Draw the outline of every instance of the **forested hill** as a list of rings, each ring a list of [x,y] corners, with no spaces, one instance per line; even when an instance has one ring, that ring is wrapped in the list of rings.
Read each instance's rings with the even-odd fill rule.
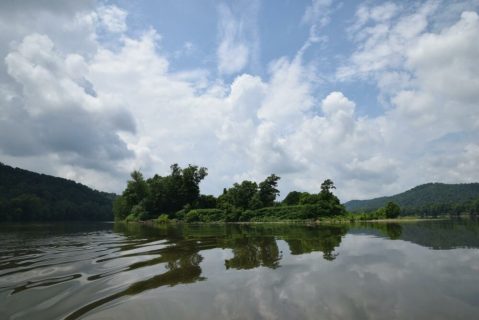
[[[402,208],[402,214],[436,215],[443,214],[477,213],[479,202],[479,183],[458,184],[429,183],[418,186],[399,194],[387,197],[383,197],[367,200],[353,200],[345,203],[346,209],[353,212],[372,211],[384,206],[391,201],[396,203]]]
[[[106,221],[113,221],[112,205],[115,195],[97,191],[73,181],[8,166],[0,163],[0,222],[47,221],[67,221],[71,220]]]

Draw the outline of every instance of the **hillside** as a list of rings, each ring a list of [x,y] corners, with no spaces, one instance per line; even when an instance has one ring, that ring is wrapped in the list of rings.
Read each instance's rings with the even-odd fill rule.
[[[386,197],[381,197],[368,200],[352,200],[344,204],[348,211],[357,212],[372,211],[384,206],[390,201],[397,203],[402,208],[402,214],[436,215],[439,214],[456,214],[466,212],[477,211],[479,204],[479,183],[458,184],[429,183],[418,186],[399,194]]]
[[[62,221],[75,220],[104,221],[113,220],[112,209],[112,202],[116,195],[97,191],[73,181],[8,166],[0,163],[0,222],[47,221]]]

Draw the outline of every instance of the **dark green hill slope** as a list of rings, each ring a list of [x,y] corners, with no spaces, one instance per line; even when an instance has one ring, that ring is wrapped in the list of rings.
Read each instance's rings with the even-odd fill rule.
[[[97,191],[73,181],[8,166],[0,163],[0,222],[47,221],[87,220],[92,221],[106,221],[113,220],[112,209],[112,202],[116,195]]]
[[[399,194],[387,197],[383,197],[367,200],[352,200],[344,204],[348,211],[357,212],[372,211],[384,206],[390,201],[397,203],[401,208],[403,214],[435,215],[440,214],[456,214],[466,212],[477,211],[479,203],[479,183],[458,184],[429,183],[418,186]]]

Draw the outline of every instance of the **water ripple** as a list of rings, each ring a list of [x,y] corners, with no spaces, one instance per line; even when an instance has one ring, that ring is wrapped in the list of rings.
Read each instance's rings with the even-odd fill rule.
[[[13,232],[0,233],[0,241],[3,245],[0,250],[0,318],[29,319],[35,318],[40,314],[47,319],[76,319],[93,309],[101,305],[123,297],[161,286],[192,282],[201,280],[200,257],[198,251],[207,248],[213,248],[215,244],[190,239],[182,241],[181,245],[161,237],[133,237],[111,232],[111,224],[99,231],[49,234],[40,228],[31,230],[27,233]]]

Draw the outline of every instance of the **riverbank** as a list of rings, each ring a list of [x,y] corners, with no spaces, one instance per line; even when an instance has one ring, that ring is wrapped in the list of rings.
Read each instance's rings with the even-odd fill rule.
[[[202,222],[198,221],[192,222],[188,222],[174,219],[166,221],[159,221],[155,219],[140,221],[118,221],[124,223],[131,223],[149,225],[183,224],[194,225],[206,225],[210,224],[219,225],[223,224],[244,225],[271,224],[302,225],[329,225],[340,224],[363,223],[412,223],[426,221],[438,221],[451,220],[451,217],[446,216],[436,217],[420,217],[408,216],[406,217],[375,219],[356,219],[349,217],[340,217],[322,218],[315,220],[287,220],[265,221],[222,221]],[[459,218],[465,218],[464,216]]]

